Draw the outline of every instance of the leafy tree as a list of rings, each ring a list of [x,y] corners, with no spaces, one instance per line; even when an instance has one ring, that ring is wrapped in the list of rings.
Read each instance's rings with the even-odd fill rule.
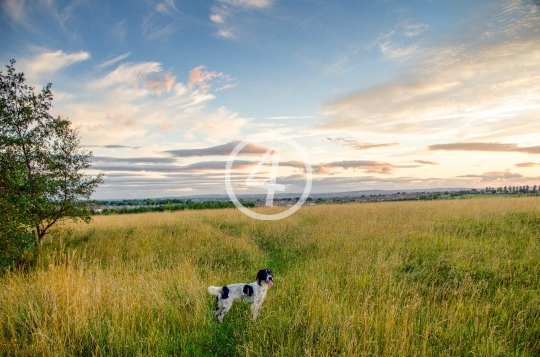
[[[91,152],[80,149],[78,134],[69,121],[60,117],[54,118],[49,113],[53,99],[50,82],[36,95],[33,88],[24,84],[25,80],[23,73],[16,73],[14,66],[15,60],[11,60],[5,75],[0,71],[0,166],[0,203],[12,214],[1,213],[0,233],[3,241],[10,241],[14,231],[24,234],[32,231],[36,244],[41,245],[44,237],[50,228],[58,222],[67,219],[89,221],[91,217],[88,200],[99,184],[103,182],[101,173],[94,177],[85,174],[84,170],[90,167]]]

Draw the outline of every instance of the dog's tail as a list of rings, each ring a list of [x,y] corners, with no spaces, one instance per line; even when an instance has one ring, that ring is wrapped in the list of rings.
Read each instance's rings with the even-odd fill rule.
[[[208,288],[208,292],[212,295],[214,295],[219,296],[222,292],[222,287],[213,286],[209,286]]]

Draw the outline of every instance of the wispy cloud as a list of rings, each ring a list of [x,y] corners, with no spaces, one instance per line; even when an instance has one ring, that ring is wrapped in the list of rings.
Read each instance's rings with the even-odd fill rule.
[[[149,75],[145,80],[147,89],[159,95],[163,92],[170,92],[170,91],[176,80],[176,79],[171,73],[167,72],[168,73],[162,73]]]
[[[81,147],[88,148],[98,148],[117,149],[125,149],[123,148],[130,149],[138,149],[141,147],[137,146],[131,146],[121,145],[112,144],[108,145],[81,145]]]
[[[0,7],[15,21],[19,21],[23,19],[24,17],[24,9],[25,1],[23,0],[2,0],[4,1],[0,1]]]
[[[222,72],[206,71],[199,72],[200,76],[192,76],[193,83],[192,88],[185,84],[188,80],[188,73],[184,73],[185,83],[177,81],[177,74],[163,70],[161,62],[128,62],[119,64],[103,68],[107,70],[101,77],[76,83],[76,95],[55,103],[55,113],[68,116],[79,129],[84,143],[91,143],[95,145],[103,145],[112,141],[122,144],[148,147],[158,137],[168,136],[184,142],[202,139],[210,143],[220,142],[238,134],[251,120],[241,117],[238,113],[223,107],[215,109],[207,109],[207,103],[217,97],[213,94],[207,93],[200,90],[216,82],[226,81],[231,78]],[[220,80],[215,80],[218,73]]]
[[[188,86],[190,89],[199,88],[202,93],[206,93],[211,86],[208,82],[215,78],[224,77],[224,73],[212,71],[207,71],[204,66],[201,65],[194,68],[190,71],[189,78]]]
[[[152,157],[144,157],[126,158],[112,157],[98,156],[94,156],[90,159],[93,163],[108,164],[120,164],[118,163],[127,164],[172,164],[178,161],[174,158]]]
[[[272,0],[218,0],[218,2],[226,5],[239,7],[252,8],[264,8],[268,7],[272,4]]]
[[[121,85],[128,84],[138,88],[142,83],[149,91],[159,95],[163,92],[170,92],[176,80],[176,79],[171,73],[167,72],[164,73],[160,63],[156,62],[142,62],[140,63],[126,63],[119,65],[116,69],[109,73],[103,78],[97,81],[95,81],[93,85],[97,87],[108,87],[120,84]]]
[[[157,62],[141,62],[137,63],[123,63],[118,66],[101,79],[94,81],[93,84],[98,87],[108,87],[119,84],[129,84],[134,86],[138,86],[140,81],[145,79],[149,74],[154,73],[161,72],[162,70],[161,64]]]
[[[431,161],[423,160],[414,160],[414,162],[419,163],[425,165],[439,165],[439,163]]]
[[[430,27],[425,24],[419,23],[415,24],[406,21],[398,23],[394,29],[388,33],[380,36],[375,42],[380,51],[386,59],[397,60],[407,59],[417,54],[421,51],[419,45],[415,43],[411,43],[412,38],[417,37]]]
[[[176,31],[179,27],[177,21],[180,13],[175,5],[174,0],[166,0],[157,4],[154,9],[143,21],[142,27],[144,36],[149,39],[156,39],[170,35]]]
[[[228,156],[240,142],[238,141],[233,141],[228,143],[220,145],[210,147],[195,149],[189,149],[169,150],[165,152],[175,157],[185,157],[208,156]],[[237,155],[262,155],[267,152],[268,148],[263,146],[252,143],[248,143]]]
[[[227,84],[223,86],[218,88],[215,90],[216,92],[224,90],[231,89],[237,86],[236,82],[235,84]]]
[[[342,57],[330,65],[325,69],[325,73],[339,73],[341,74],[346,72],[348,70],[344,67],[349,61],[349,55],[348,57],[347,55]]]
[[[178,10],[175,5],[173,0],[166,0],[156,5],[156,11],[162,14],[166,15],[170,15],[178,12]]]
[[[210,18],[211,21],[218,26],[218,30],[216,34],[221,37],[230,39],[236,37],[237,27],[233,22],[239,13],[243,13],[251,9],[257,9],[259,10],[267,8],[271,6],[274,0],[217,0],[211,9]]]
[[[436,134],[456,137],[456,141],[465,138],[484,135],[495,135],[500,141],[509,135],[540,130],[540,122],[535,122],[530,119],[540,115],[540,76],[538,72],[540,53],[540,37],[534,34],[540,33],[540,21],[529,19],[529,12],[513,11],[505,16],[512,18],[514,22],[506,22],[497,28],[485,17],[463,29],[459,39],[454,38],[440,41],[430,47],[424,42],[418,54],[411,54],[416,62],[405,74],[386,83],[353,92],[324,104],[321,111],[327,114],[320,128],[326,130],[353,130],[363,133],[369,133],[426,136]],[[397,56],[405,47],[394,48],[382,39],[383,48]],[[492,31],[489,37],[479,35],[488,30]]]
[[[482,182],[489,182],[498,181],[505,182],[514,179],[518,179],[524,176],[518,173],[513,173],[509,171],[500,171],[498,172],[487,172],[483,174],[478,175],[472,174],[459,176],[459,177],[472,178],[480,178]]]
[[[400,144],[398,143],[371,143],[361,142],[352,138],[348,138],[338,137],[336,138],[327,138],[327,140],[332,141],[337,143],[351,148],[355,150],[364,150],[373,148],[386,147],[395,146]]]
[[[110,66],[126,58],[131,55],[131,52],[129,52],[115,57],[114,58],[104,62],[97,66],[98,68],[102,68]]]
[[[146,172],[151,173],[173,173],[196,172],[216,172],[223,175],[227,162],[225,161],[208,161],[198,162],[183,166],[162,164],[156,157],[156,160],[151,160],[147,162],[138,162],[134,160],[133,162],[127,162],[123,165],[113,164],[115,165],[103,165],[98,163],[93,165],[92,169],[103,171]],[[237,170],[241,170],[252,167],[256,163],[249,161],[235,160],[232,165],[232,169]],[[118,163],[122,163],[122,159],[118,159]]]
[[[410,37],[418,36],[419,35],[426,30],[429,26],[425,24],[420,23],[416,24],[407,23],[403,24],[403,31],[405,36]]]
[[[29,61],[24,62],[25,72],[28,77],[34,77],[45,72],[49,74],[76,63],[90,59],[90,53],[83,51],[72,53],[65,53],[61,50],[58,51],[41,53]]]
[[[316,118],[313,116],[276,116],[272,117],[267,117],[264,119],[277,120],[296,119],[309,119]]]
[[[540,146],[520,147],[516,144],[495,143],[489,142],[466,142],[462,143],[437,144],[428,146],[429,150],[449,150],[472,151],[500,152],[517,152],[531,154],[540,154]]]
[[[529,167],[540,166],[540,163],[526,162],[524,163],[520,163],[514,165],[517,167]]]
[[[416,168],[420,165],[397,165],[385,162],[365,160],[345,160],[341,161],[338,161],[320,164],[312,165],[314,172],[321,174],[328,174],[333,172],[335,168],[347,170],[349,169],[358,170],[362,170],[366,174],[379,174],[388,175],[393,174],[393,170],[397,168]]]
[[[317,174],[330,174],[337,171],[334,169],[340,169],[344,170],[351,169],[355,170],[357,169],[362,170],[366,173],[391,174],[394,165],[383,162],[360,160],[345,160],[343,161],[339,161],[312,165],[313,172]],[[280,163],[280,165],[294,167],[304,169],[306,164],[302,162],[291,161]]]

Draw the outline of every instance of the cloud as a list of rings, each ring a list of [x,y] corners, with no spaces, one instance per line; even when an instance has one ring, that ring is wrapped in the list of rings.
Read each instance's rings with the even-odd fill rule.
[[[338,73],[342,74],[346,72],[345,65],[349,62],[349,58],[347,55],[333,63],[325,69],[324,73]]]
[[[90,58],[90,53],[83,51],[68,54],[60,50],[58,51],[41,53],[25,64],[25,72],[30,78],[44,72],[50,73],[54,72],[78,62],[84,61]]]
[[[145,80],[150,74],[161,72],[162,70],[161,64],[157,62],[140,62],[138,63],[126,63],[120,64],[117,68],[110,72],[103,78],[94,82],[94,85],[98,87],[108,87],[120,84],[129,84],[135,87],[138,87],[140,82]]]
[[[165,1],[156,5],[156,11],[162,14],[168,15],[173,13],[178,12],[178,10],[175,5],[173,0],[165,0]]]
[[[224,23],[224,19],[222,15],[218,14],[211,14],[210,17],[211,21],[215,23],[220,24]]]
[[[222,77],[224,76],[223,73],[211,71],[207,71],[204,66],[201,65],[192,69],[190,72],[188,86],[190,89],[199,88],[202,93],[206,93],[210,87],[210,86],[207,82],[215,78]]]
[[[126,127],[130,127],[135,125],[135,121],[131,118],[127,118],[122,114],[117,114],[113,115],[107,114],[107,120],[108,118],[110,122],[112,122],[114,127],[122,129]]]
[[[540,163],[524,162],[526,163],[520,163],[514,165],[517,167],[529,167],[540,166]]]
[[[120,64],[116,69],[109,73],[103,78],[94,82],[93,87],[109,87],[117,85],[130,85],[136,88],[140,86],[145,86],[149,92],[150,92],[160,95],[164,92],[170,92],[177,79],[169,72],[164,72],[159,62],[141,62],[139,63],[128,63]]]
[[[169,123],[164,123],[160,128],[161,131],[167,131],[171,129],[172,127],[173,126]]]
[[[117,145],[111,144],[113,145],[81,145],[81,147],[88,148],[93,148],[91,147],[100,148],[105,148],[112,149],[123,148],[134,149],[138,149],[141,147],[139,146],[131,146],[121,145]]]
[[[231,24],[231,18],[236,18],[238,14],[251,9],[256,9],[261,10],[270,7],[274,0],[217,0],[215,4],[211,8],[210,19],[214,24],[218,25],[218,30],[216,34],[221,37],[230,39],[235,37],[235,30],[237,30],[237,24]]]
[[[509,180],[523,178],[522,174],[516,173],[512,173],[509,171],[500,171],[496,172],[488,172],[483,174],[477,175],[476,174],[462,175],[457,177],[474,178],[480,178],[482,182],[487,182],[500,181],[504,182]]]
[[[127,53],[123,54],[116,57],[110,60],[104,62],[97,66],[98,68],[102,68],[110,66],[126,58],[131,55],[131,51]]]
[[[145,80],[146,86],[148,90],[153,92],[160,96],[162,92],[170,92],[170,91],[175,81],[177,79],[168,72],[166,73],[152,74],[148,76]]]
[[[97,163],[116,164],[120,163],[127,164],[171,164],[177,161],[175,158],[151,157],[146,157],[124,158],[112,157],[96,156],[92,156],[91,159],[92,163]],[[107,166],[102,166],[100,167],[104,168]]]
[[[466,142],[462,143],[458,143],[440,144],[432,145],[428,146],[429,150],[450,150],[473,151],[501,152],[517,152],[531,154],[540,154],[540,146],[524,147],[520,147],[516,144],[510,144],[487,142]]]
[[[431,161],[421,160],[414,160],[414,162],[415,162],[426,165],[439,165],[439,163]]]
[[[418,36],[426,30],[429,26],[425,24],[412,24],[408,22],[401,22],[390,32],[379,37],[376,41],[377,47],[386,59],[395,60],[402,60],[407,59],[422,52],[422,50],[418,44],[410,43],[411,39]]]
[[[229,89],[236,87],[237,84],[227,84],[223,86],[219,88],[218,88],[214,91],[217,91],[215,92]]]
[[[240,117],[238,113],[231,111],[224,107],[213,109],[207,109],[207,102],[217,97],[213,94],[200,92],[199,85],[208,85],[208,76],[217,82],[215,74],[206,76],[206,72],[218,73],[210,71],[202,71],[198,77],[194,77],[198,82],[191,89],[183,83],[176,81],[176,74],[172,72],[165,72],[160,62],[120,63],[113,67],[105,67],[106,72],[99,77],[88,81],[64,81],[65,88],[60,88],[64,92],[73,93],[72,97],[65,97],[60,101],[55,101],[54,112],[62,115],[69,114],[69,118],[80,131],[83,143],[102,145],[112,142],[129,145],[133,143],[146,147],[156,140],[166,140],[162,137],[167,131],[167,137],[182,141],[192,141],[203,136],[207,142],[226,142],[249,124],[250,119]],[[230,80],[229,76],[219,72],[219,79],[225,81]],[[187,83],[188,72],[183,75]],[[88,78],[88,74],[82,74],[81,77]]]
[[[403,25],[403,28],[405,36],[410,37],[418,36],[419,35],[426,30],[429,26],[425,24],[413,24],[407,23]]]
[[[408,57],[418,52],[418,47],[413,45],[414,46],[403,47],[397,44],[390,41],[386,41],[379,44],[379,48],[383,55],[388,58],[393,59]]]
[[[196,149],[191,149],[169,150],[165,152],[175,157],[217,156],[228,156],[240,142],[238,141],[234,141],[228,143],[211,147]],[[238,156],[243,155],[263,155],[267,152],[268,148],[263,146],[258,145],[253,143],[248,143],[238,154]]]
[[[4,1],[0,1],[0,7],[15,21],[19,21],[23,19],[24,17],[24,9],[25,1],[23,0],[2,0]]]
[[[309,119],[316,118],[313,116],[277,116],[273,117],[266,117],[265,119],[277,120],[294,119]]]
[[[384,175],[392,174],[393,169],[395,166],[391,164],[383,162],[362,160],[343,160],[345,161],[333,162],[317,165],[312,165],[315,173],[330,173],[334,168],[349,169],[360,169],[365,171],[365,173],[369,173],[386,174]]]
[[[318,174],[333,174],[339,171],[338,169],[349,170],[347,169],[360,170],[364,170],[365,173],[372,173],[388,175],[393,173],[393,169],[398,168],[416,168],[421,165],[396,165],[384,162],[365,160],[342,160],[344,161],[339,161],[317,164],[311,164],[313,173]],[[305,171],[306,165],[303,161],[279,161],[279,167],[290,167],[300,169]],[[265,165],[272,165],[269,163],[265,163]],[[262,154],[260,152],[256,154]]]
[[[218,0],[220,3],[231,6],[249,8],[264,8],[268,7],[272,4],[272,0]]]
[[[218,33],[217,31],[218,36],[223,37],[229,39],[231,39],[235,37],[235,36],[232,30],[228,29],[230,30],[223,29],[219,29]]]
[[[451,136],[461,139],[473,136],[495,135],[501,138],[509,135],[509,129],[513,132],[532,132],[540,130],[540,122],[531,119],[540,116],[540,76],[538,70],[540,63],[540,22],[537,15],[533,20],[519,10],[509,10],[504,16],[513,19],[495,27],[490,17],[480,17],[477,22],[467,25],[452,37],[438,36],[438,41],[407,44],[397,47],[383,38],[380,42],[381,50],[386,51],[389,57],[411,56],[410,68],[402,75],[382,84],[359,90],[329,101],[322,106],[321,112],[327,113],[321,125],[316,126],[322,130],[352,130],[367,133],[426,136],[436,134]],[[493,30],[489,37],[480,35],[489,30]]]
[[[177,21],[181,14],[175,5],[173,0],[165,0],[155,6],[154,10],[144,19],[142,27],[144,36],[149,39],[156,39],[170,35],[178,29]]]
[[[143,172],[152,173],[172,173],[195,172],[203,172],[212,171],[219,172],[220,174],[224,173],[227,162],[225,161],[210,161],[198,162],[183,166],[162,164],[158,161],[163,158],[146,158],[149,160],[155,159],[156,160],[145,162],[137,162],[135,157],[133,162],[123,161],[119,157],[117,163],[127,162],[125,165],[104,165],[96,164],[92,165],[92,169],[96,170],[105,171]],[[247,161],[235,160],[232,165],[232,169],[239,170],[251,167],[257,163]]]
[[[336,142],[337,143],[351,148],[357,150],[363,150],[373,148],[382,147],[386,147],[399,145],[399,143],[362,143],[355,139],[338,137],[339,138],[327,138],[327,140]]]

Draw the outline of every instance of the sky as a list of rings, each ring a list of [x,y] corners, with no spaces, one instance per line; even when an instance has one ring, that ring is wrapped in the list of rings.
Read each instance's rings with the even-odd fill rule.
[[[312,172],[312,192],[339,192],[380,189],[397,190],[448,188],[473,188],[540,185],[540,0],[443,1],[439,0],[308,1],[304,0],[164,0],[116,1],[0,0],[0,53],[3,74],[10,59],[16,59],[15,67],[37,91],[50,82],[54,96],[51,114],[69,119],[80,134],[82,148],[93,153],[90,174],[105,173],[105,181],[92,197],[99,199],[175,197],[225,193],[225,166],[231,152],[242,141],[245,145],[235,158],[230,175],[236,193],[266,193],[266,188],[248,184],[249,179],[279,184],[286,194],[302,192]],[[311,172],[298,149],[279,137],[293,140],[309,158]],[[281,135],[273,139],[260,139],[255,134]]]

